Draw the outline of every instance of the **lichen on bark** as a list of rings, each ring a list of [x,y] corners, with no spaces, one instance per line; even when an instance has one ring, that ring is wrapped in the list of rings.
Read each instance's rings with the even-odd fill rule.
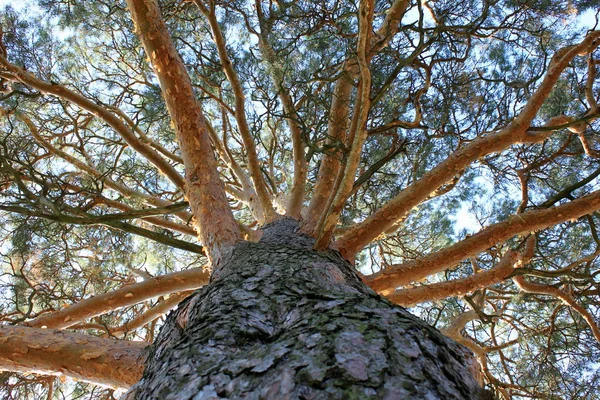
[[[362,282],[350,264],[333,251],[313,251],[314,240],[299,233],[297,221],[282,219],[265,227],[265,233],[259,243],[241,242],[216,267],[211,282],[184,301],[168,318],[155,343],[142,378],[127,395],[128,399],[305,399],[480,399],[483,393],[469,370],[466,350],[406,311],[377,295]]]

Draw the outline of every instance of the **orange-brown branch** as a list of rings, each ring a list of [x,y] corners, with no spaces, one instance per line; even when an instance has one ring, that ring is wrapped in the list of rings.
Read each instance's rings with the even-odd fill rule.
[[[183,291],[185,292],[175,293],[161,301],[153,307],[147,310],[126,323],[118,327],[109,329],[110,333],[115,336],[119,336],[144,326],[149,323],[165,314],[177,306],[180,302],[193,293],[193,291]]]
[[[526,105],[516,118],[505,128],[493,133],[479,137],[453,153],[445,160],[428,172],[420,179],[406,188],[390,201],[361,223],[355,225],[350,229],[338,240],[337,245],[346,256],[350,258],[378,236],[393,226],[395,222],[401,219],[416,206],[426,199],[433,192],[450,180],[458,173],[464,170],[468,165],[486,155],[504,150],[514,144],[522,142],[543,141],[548,137],[549,133],[538,135],[529,135],[527,131],[540,108],[552,90],[562,72],[578,54],[588,54],[600,44],[600,31],[593,31],[578,45],[562,49],[556,53],[541,84],[531,97]]]
[[[351,57],[344,64],[340,75],[335,84],[331,105],[326,146],[333,148],[324,152],[312,196],[303,224],[303,230],[310,234],[316,235],[317,224],[324,219],[337,191],[336,178],[340,172],[343,153],[340,149],[346,140],[346,134],[349,127],[350,103],[351,93],[354,86],[354,80],[360,73],[356,57]],[[385,13],[386,17],[372,39],[370,44],[369,53],[375,53],[384,48],[393,37],[400,30],[400,22],[408,6],[408,2],[404,0],[396,0]]]
[[[195,268],[147,279],[141,282],[126,286],[111,292],[94,296],[52,313],[40,316],[28,322],[27,325],[37,327],[55,328],[59,329],[69,327],[85,320],[120,308],[134,305],[151,298],[176,292],[199,288],[208,282],[209,273],[202,268]]]
[[[279,95],[290,131],[292,139],[294,172],[293,183],[288,203],[286,206],[286,215],[300,220],[304,198],[307,173],[307,168],[304,150],[305,150],[305,145],[296,108],[289,91],[284,85],[284,75],[280,63],[269,39],[271,33],[268,29],[264,19],[260,2],[255,0],[255,6],[257,13],[260,26],[259,44],[263,55],[269,66],[269,71],[275,87]]]
[[[341,167],[341,161],[343,157],[343,153],[340,146],[345,142],[349,119],[351,94],[353,87],[353,78],[351,72],[343,71],[335,84],[331,106],[328,129],[328,137],[326,141],[326,147],[333,147],[323,153],[316,182],[306,216],[303,222],[303,229],[309,234],[314,235],[318,223],[322,216],[328,209],[328,199],[336,192],[335,181]]]
[[[370,96],[371,82],[370,59],[368,54],[372,30],[374,6],[369,0],[360,1],[359,14],[359,32],[357,54],[357,59],[360,76],[360,83],[356,103],[356,108],[349,135],[350,149],[345,161],[345,165],[336,194],[327,212],[319,223],[319,234],[314,248],[320,249],[328,247],[343,207],[352,189],[356,173],[360,160],[364,143],[368,135],[366,125],[370,109]]]
[[[462,279],[458,279],[446,282],[431,284],[394,291],[386,297],[393,302],[406,307],[409,307],[422,302],[439,300],[454,296],[460,296],[473,291],[484,288],[507,279],[515,269],[516,264],[520,257],[518,252],[513,251],[509,251],[496,266],[488,270],[477,273]]]
[[[378,273],[367,277],[369,285],[375,290],[385,295],[390,294],[396,288],[444,270],[471,256],[475,255],[514,236],[539,230],[570,220],[575,219],[600,209],[600,191],[595,191],[590,194],[562,205],[541,210],[533,210],[512,216],[501,222],[489,226],[477,233],[459,242],[416,260],[392,266]]]
[[[201,108],[195,96],[189,75],[170,37],[155,0],[126,0],[137,32],[160,83],[162,93],[175,128],[186,170],[186,193],[198,226],[200,239],[208,251],[212,262],[216,262],[221,256],[222,249],[241,240],[241,233],[229,206],[217,168],[217,164],[212,148]]]
[[[278,216],[273,206],[260,165],[256,148],[246,117],[245,100],[244,90],[227,52],[225,40],[218,23],[214,7],[214,2],[211,1],[208,8],[198,0],[193,1],[207,18],[214,36],[214,41],[217,47],[222,67],[231,85],[235,99],[235,117],[242,139],[248,160],[248,166],[249,172],[264,213],[264,219],[266,223],[273,220]]]
[[[53,375],[62,375],[81,380],[114,388],[126,388],[137,382],[141,377],[147,353],[146,349],[147,343],[139,342],[131,342],[102,338],[71,332],[15,326],[0,326],[0,370]]]

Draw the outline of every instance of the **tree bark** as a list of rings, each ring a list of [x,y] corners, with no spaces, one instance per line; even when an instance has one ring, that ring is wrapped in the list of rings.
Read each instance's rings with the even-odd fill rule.
[[[304,399],[480,399],[484,393],[471,374],[468,351],[399,307],[378,296],[361,281],[351,265],[334,251],[313,251],[314,240],[299,233],[298,222],[286,218],[267,225],[259,243],[240,242],[215,269],[210,283],[185,300],[168,318],[149,355],[143,378],[126,394],[127,399]]]

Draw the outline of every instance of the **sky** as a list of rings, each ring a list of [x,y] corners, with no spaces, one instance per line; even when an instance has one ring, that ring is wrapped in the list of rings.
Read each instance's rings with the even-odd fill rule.
[[[12,5],[13,7],[14,8],[18,10],[18,9],[22,8],[25,4],[29,2],[29,0],[0,0],[0,7],[2,7],[2,8],[7,5]]]

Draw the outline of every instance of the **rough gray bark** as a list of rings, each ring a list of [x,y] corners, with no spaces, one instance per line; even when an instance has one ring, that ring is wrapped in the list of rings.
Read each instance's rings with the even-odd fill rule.
[[[245,242],[236,246],[214,273],[211,283],[184,301],[169,317],[155,343],[142,379],[129,391],[128,399],[321,399],[481,399],[482,393],[465,359],[466,350],[407,312],[377,295],[362,282],[349,264],[333,251],[317,252],[312,249],[314,240],[299,233],[297,222],[285,218],[269,225],[259,243]]]

